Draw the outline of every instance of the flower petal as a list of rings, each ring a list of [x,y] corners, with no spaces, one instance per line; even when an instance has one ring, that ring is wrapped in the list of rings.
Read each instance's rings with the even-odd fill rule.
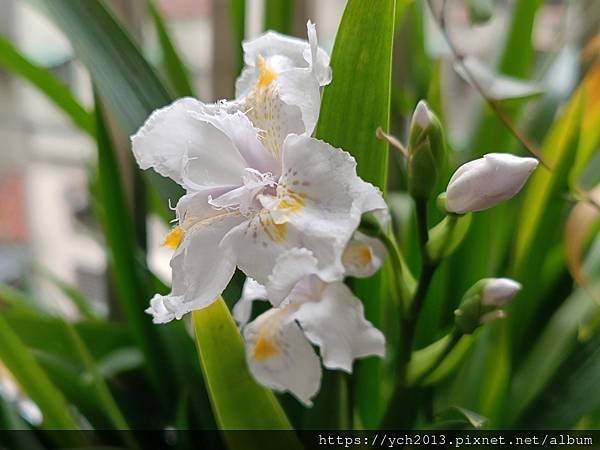
[[[305,249],[293,248],[280,255],[277,259],[272,273],[269,277],[269,282],[267,286],[268,298],[274,306],[278,306],[299,282],[299,281],[308,276],[318,273],[318,261],[309,250]]]
[[[298,69],[285,72],[279,75],[277,82],[279,86],[279,95],[283,103],[289,108],[296,106],[300,111],[303,127],[291,126],[297,122],[288,112],[288,125],[284,128],[287,132],[286,135],[292,133],[296,134],[301,133],[312,134],[316,125],[319,114],[321,101],[319,85],[316,81],[313,72],[309,69]]]
[[[196,190],[201,190],[215,186],[236,184],[241,186],[244,171],[249,165],[242,154],[248,149],[257,148],[246,153],[257,153],[261,151],[257,131],[252,125],[246,116],[241,113],[216,115],[194,112],[190,112],[195,133],[195,140],[188,144],[187,157],[185,161],[183,179],[186,187]]]
[[[285,223],[296,231],[296,235],[303,239],[295,246],[306,248],[313,252],[319,264],[319,276],[325,281],[338,281],[343,275],[345,270],[341,261],[341,256],[346,246],[360,222],[367,197],[377,191],[373,186],[359,178],[356,173],[356,162],[351,155],[324,142],[305,135],[291,135],[286,138],[283,156],[283,173],[278,186],[279,203],[272,213],[276,222]]]
[[[346,247],[342,256],[342,261],[346,269],[346,275],[361,278],[370,277],[378,271],[382,264],[387,252],[384,245],[377,239],[366,235],[357,231]]]
[[[319,359],[312,347],[297,324],[289,317],[292,309],[288,308],[274,308],[262,314],[244,329],[244,338],[246,342],[246,352],[249,369],[258,382],[270,388],[283,392],[288,391],[308,406],[312,405],[311,398],[318,392],[321,376],[321,367]]]
[[[309,42],[272,32],[268,32],[256,39],[243,44],[246,66],[236,83],[236,96],[245,106],[245,110],[255,126],[264,131],[263,143],[276,158],[280,157],[280,149],[284,139],[290,133],[303,133],[312,134],[318,117],[320,106],[320,87],[330,83],[331,79],[331,70],[329,66],[329,57],[325,51],[318,47],[315,25],[308,21],[307,27]]]
[[[330,65],[330,59],[328,54],[322,49],[318,47],[318,42],[316,30],[316,26],[309,20],[307,23],[307,31],[310,48],[310,53],[305,48],[304,53],[305,59],[310,63],[313,71],[321,86],[328,85],[332,79],[332,71]]]
[[[252,168],[262,173],[271,173],[275,176],[279,176],[280,168],[280,163],[276,162],[261,143],[259,132],[254,124],[249,120],[248,116],[243,109],[243,105],[235,101],[233,102],[220,102],[210,107],[213,109],[208,109],[208,113],[203,114],[194,112],[192,115],[201,121],[205,121],[211,124],[222,132],[228,137],[244,159],[246,167]]]
[[[182,98],[168,106],[154,111],[144,124],[131,139],[133,153],[141,169],[147,169],[151,167],[160,174],[182,184],[182,172],[188,148],[199,138],[195,129],[195,121],[190,117],[189,111],[203,111],[204,105],[195,99],[191,98]]]
[[[265,300],[268,298],[266,288],[251,278],[247,277],[243,286],[241,297],[235,305],[232,312],[235,320],[241,328],[247,324],[251,317],[253,302],[257,300]]]
[[[325,285],[319,301],[303,302],[292,316],[299,323],[307,338],[314,344],[320,347],[322,360],[325,367],[332,369],[340,369],[351,373],[354,359],[373,355],[383,357],[385,353],[385,339],[382,333],[364,318],[364,309],[360,300],[354,296],[348,287],[340,282]]]
[[[151,305],[146,312],[153,315],[154,323],[164,323],[174,319],[179,319],[188,312],[208,306],[222,293],[233,275],[235,268],[235,256],[218,245],[224,235],[244,219],[237,212],[219,211],[201,205],[208,202],[206,193],[198,193],[185,196],[180,200],[187,204],[183,213],[183,206],[178,205],[183,239],[173,255],[171,262],[173,277],[171,294],[164,296],[156,295],[151,301]]]

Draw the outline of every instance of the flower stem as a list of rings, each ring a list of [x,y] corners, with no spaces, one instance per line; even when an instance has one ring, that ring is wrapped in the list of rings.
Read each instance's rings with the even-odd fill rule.
[[[416,385],[420,385],[426,380],[428,376],[432,374],[443,362],[456,346],[464,334],[455,328],[450,335],[443,349],[438,356],[431,365],[431,366],[426,369],[426,371],[421,374],[414,383]]]
[[[428,231],[427,208],[427,202],[422,199],[416,199],[415,203],[416,211],[417,228],[418,236],[421,248],[421,255],[423,260],[427,259],[427,253],[425,247],[428,241],[429,237]]]
[[[400,315],[401,331],[400,354],[398,359],[397,374],[398,383],[382,422],[382,426],[395,428],[402,426],[410,425],[411,418],[398,416],[395,411],[395,405],[402,401],[404,397],[412,395],[410,389],[407,385],[407,368],[412,356],[412,351],[418,318],[425,301],[434,273],[438,266],[438,261],[432,261],[427,252],[427,244],[429,237],[427,214],[427,202],[423,199],[415,199],[417,227],[421,253],[421,269],[416,290],[406,311],[402,311]]]

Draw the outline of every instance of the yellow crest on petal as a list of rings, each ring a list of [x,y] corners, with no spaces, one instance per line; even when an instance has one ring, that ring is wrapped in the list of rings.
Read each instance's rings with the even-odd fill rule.
[[[260,54],[258,60],[259,77],[257,83],[257,87],[265,87],[271,84],[277,77],[277,73],[273,70],[267,68],[265,60]]]
[[[174,227],[167,235],[163,243],[163,246],[173,249],[178,248],[182,241],[184,236],[184,230],[180,227]]]
[[[263,336],[261,335],[258,339],[253,350],[252,358],[257,361],[262,361],[271,357],[276,356],[279,352],[278,347],[272,342]]]
[[[360,267],[364,267],[372,263],[373,255],[371,249],[368,245],[360,243],[351,242],[346,249],[342,257],[342,262],[347,265],[355,265]]]

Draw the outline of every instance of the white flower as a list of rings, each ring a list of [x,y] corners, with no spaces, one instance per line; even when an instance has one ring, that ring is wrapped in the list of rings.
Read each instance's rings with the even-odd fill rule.
[[[179,200],[176,210],[179,224],[166,239],[166,244],[177,249],[171,262],[173,273],[172,293],[167,296],[155,296],[148,311],[157,323],[167,322],[195,309],[205,307],[221,294],[231,278],[236,265],[248,275],[265,285],[279,255],[290,248],[303,247],[312,251],[319,262],[319,276],[328,281],[340,278],[344,271],[341,257],[364,212],[386,208],[380,192],[356,176],[356,161],[347,153],[306,135],[288,135],[283,144],[280,157],[269,153],[261,141],[258,131],[244,114],[219,112],[214,105],[209,108],[191,99],[184,99],[154,113],[132,140],[134,153],[142,169],[150,167],[182,184],[189,193]]]
[[[518,157],[510,154],[500,153],[490,153],[479,159],[471,161],[459,167],[450,180],[446,193],[446,209],[450,212],[461,214],[471,211],[481,211],[492,207],[503,201],[510,199],[519,192],[527,180],[529,176],[538,165],[538,159],[527,157]]]
[[[320,87],[331,83],[331,70],[329,66],[329,57],[325,51],[318,47],[315,24],[307,22],[308,42],[273,32],[268,32],[254,40],[243,43],[245,67],[236,83],[236,96],[238,100],[233,105],[246,112],[254,126],[264,131],[263,142],[271,154],[277,157],[282,143],[288,134],[312,134],[317,121],[320,107]]]
[[[494,306],[500,308],[509,304],[517,293],[521,290],[522,287],[520,283],[508,278],[492,278],[488,280],[483,288],[482,299],[482,303],[487,306]]]
[[[349,154],[310,137],[317,119],[320,103],[320,87],[331,81],[328,55],[317,46],[315,26],[308,22],[309,42],[269,33],[244,44],[246,67],[236,85],[238,98],[234,101],[208,105],[191,98],[185,98],[155,112],[132,139],[133,152],[141,169],[151,168],[181,184],[188,191],[176,207],[178,226],[166,237],[165,244],[176,249],[171,262],[173,273],[172,293],[167,296],[155,295],[148,310],[157,323],[167,322],[211,303],[223,292],[237,266],[249,276],[266,286],[279,254],[296,247],[310,249],[318,262],[318,275],[325,281],[340,279],[344,272],[342,254],[364,212],[373,211],[384,220],[388,211],[379,191],[356,175],[355,161]],[[280,290],[280,295],[285,296],[289,291]]]
[[[301,271],[305,274],[297,281],[289,295],[280,302],[272,302],[275,306],[244,327],[243,332],[247,350],[246,354],[250,370],[259,383],[276,390],[290,392],[306,405],[311,405],[311,398],[318,392],[321,376],[321,363],[311,344],[318,346],[323,364],[326,368],[343,370],[351,374],[354,359],[369,356],[385,356],[385,337],[365,319],[362,303],[342,281],[326,283],[318,276],[317,259],[307,249],[293,249],[279,257],[278,266],[289,269],[293,267],[288,263],[292,260],[299,269],[287,272],[279,270],[280,282],[285,283],[296,279]],[[237,311],[246,310],[244,316],[238,315],[243,327],[250,316],[249,306],[254,298],[248,294],[251,290],[260,298],[264,297],[268,290],[259,290],[253,280],[247,280],[244,297],[240,302],[245,306],[236,306]],[[372,262],[364,261],[367,266]]]

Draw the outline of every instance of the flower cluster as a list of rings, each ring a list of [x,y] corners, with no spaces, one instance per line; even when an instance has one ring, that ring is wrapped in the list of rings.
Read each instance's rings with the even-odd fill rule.
[[[321,87],[332,81],[328,55],[318,47],[315,26],[308,22],[308,42],[270,32],[243,45],[245,66],[236,84],[236,100],[207,104],[187,97],[155,112],[132,138],[133,152],[141,169],[150,168],[182,185],[187,193],[176,204],[176,225],[166,238],[164,244],[175,249],[171,262],[173,277],[171,294],[154,296],[147,311],[156,323],[165,323],[213,303],[227,286],[237,266],[248,276],[244,297],[235,309],[247,343],[249,367],[259,381],[275,389],[288,390],[307,405],[319,387],[321,372],[319,360],[310,344],[318,345],[324,366],[351,371],[354,358],[370,355],[384,356],[384,336],[365,319],[361,303],[343,283],[344,276],[369,276],[379,268],[384,251],[380,243],[356,232],[364,212],[387,212],[380,190],[356,176],[356,162],[351,155],[311,136],[319,115]],[[252,299],[267,298],[273,307],[248,325]]]

